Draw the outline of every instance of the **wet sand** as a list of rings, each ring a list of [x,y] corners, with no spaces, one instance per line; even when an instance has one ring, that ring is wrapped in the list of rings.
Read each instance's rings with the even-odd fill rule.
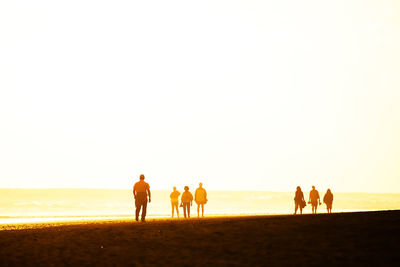
[[[0,266],[45,266],[126,265],[130,266],[157,265],[218,265],[257,266],[265,265],[280,266],[319,266],[324,265],[335,266],[340,265],[373,266],[398,266],[400,262],[400,211],[381,211],[377,212],[344,213],[313,215],[298,215],[231,217],[182,220],[151,220],[145,223],[139,223],[132,220],[114,220],[34,224],[0,225]]]

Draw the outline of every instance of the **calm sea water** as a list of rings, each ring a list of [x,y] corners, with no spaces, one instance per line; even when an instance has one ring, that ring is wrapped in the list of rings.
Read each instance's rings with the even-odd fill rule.
[[[0,189],[0,223],[41,221],[48,220],[74,220],[82,218],[95,218],[114,217],[127,218],[133,215],[134,210],[131,190],[79,189]],[[208,191],[208,202],[205,208],[205,215],[240,215],[263,214],[291,214],[294,210],[293,196],[295,192],[272,192],[246,191],[242,192],[230,191]],[[400,194],[352,193],[334,193],[333,212],[400,209]],[[152,195],[152,202],[148,206],[148,217],[168,217],[172,214],[169,197],[170,192],[153,190]],[[324,204],[319,207],[319,212],[323,213],[327,212]],[[304,211],[311,214],[311,209],[308,205]],[[196,207],[194,203],[192,213],[196,212]],[[325,192],[320,192],[322,198]]]

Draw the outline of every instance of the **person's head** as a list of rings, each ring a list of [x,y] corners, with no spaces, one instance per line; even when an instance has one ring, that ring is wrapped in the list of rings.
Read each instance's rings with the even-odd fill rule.
[[[297,186],[296,190],[298,191],[302,191],[301,190],[300,186]]]
[[[185,191],[188,191],[189,189],[188,185],[187,187],[186,185],[184,188]]]
[[[315,186],[313,184],[312,189],[315,190]]]
[[[173,191],[176,191],[176,187],[173,187]]]
[[[327,192],[327,193],[331,193],[331,191],[328,187]]]
[[[201,183],[199,183],[199,187],[202,188],[203,184]]]
[[[140,180],[144,180],[145,178],[144,174],[141,174],[140,176]]]

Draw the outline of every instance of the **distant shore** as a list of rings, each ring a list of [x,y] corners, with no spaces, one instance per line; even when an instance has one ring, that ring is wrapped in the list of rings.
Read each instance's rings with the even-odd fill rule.
[[[248,266],[270,265],[281,266],[293,265],[308,266],[334,265],[379,266],[397,266],[400,261],[400,244],[398,240],[400,233],[400,210],[388,211],[324,214],[318,215],[285,215],[221,217],[184,220],[154,219],[144,223],[135,222],[131,219],[69,222],[62,222],[27,225],[0,231],[0,266],[45,265],[59,266],[106,265],[225,265]]]

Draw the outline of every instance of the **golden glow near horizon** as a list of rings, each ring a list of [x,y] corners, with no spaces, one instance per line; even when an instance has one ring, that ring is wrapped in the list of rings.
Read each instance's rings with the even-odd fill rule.
[[[141,172],[145,174],[152,188],[169,189],[173,186],[196,185],[202,180],[206,189],[293,191],[298,184],[307,192],[313,183],[323,190],[330,186],[334,191],[369,192],[400,192],[400,5],[398,1],[204,1],[196,3],[185,1],[159,1],[143,2],[121,1],[1,1],[0,10],[0,187],[78,187],[131,188]]]

